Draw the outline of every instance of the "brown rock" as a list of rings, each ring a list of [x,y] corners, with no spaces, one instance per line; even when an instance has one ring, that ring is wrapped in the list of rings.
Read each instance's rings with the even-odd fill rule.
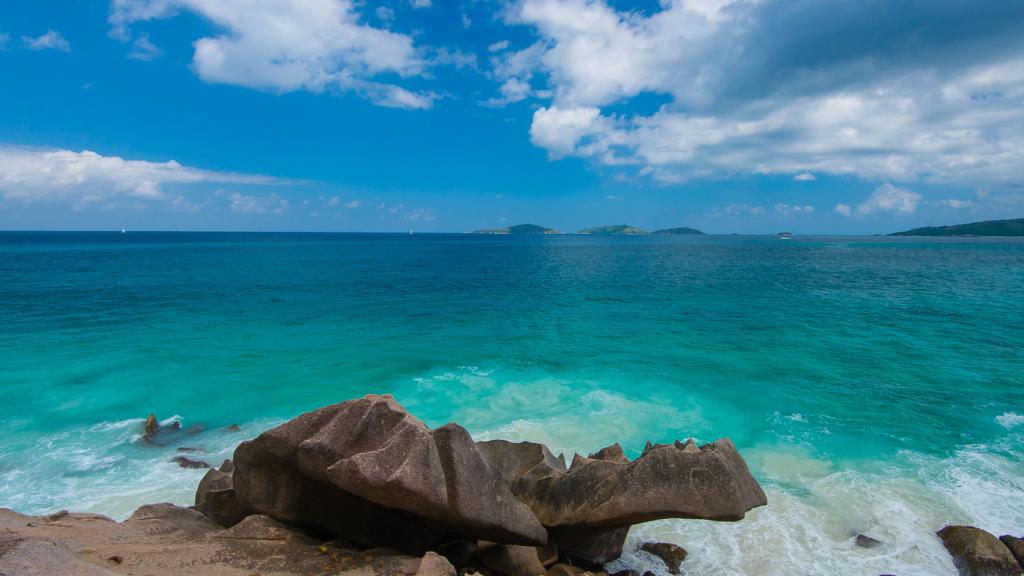
[[[612,445],[604,448],[589,456],[590,459],[603,460],[622,463],[626,463],[629,461],[622,448],[618,443]]]
[[[592,570],[598,570],[606,563],[621,557],[630,526],[607,528],[584,526],[567,526],[550,528],[550,539],[556,543],[561,558],[570,560],[574,565],[579,566]]]
[[[858,534],[855,539],[854,544],[859,547],[868,548],[872,548],[878,546],[882,544],[882,542],[876,539],[862,534]]]
[[[724,439],[698,448],[693,442],[646,446],[643,455],[634,461],[627,461],[620,446],[609,446],[588,459],[577,455],[569,469],[565,470],[564,459],[555,459],[544,445],[525,442],[516,444],[500,440],[478,443],[479,448],[511,486],[515,495],[528,504],[548,530],[562,556],[584,566],[595,567],[620,556],[629,525],[664,518],[699,518],[715,520],[740,520],[748,509],[766,504],[766,497],[730,441]]]
[[[536,547],[495,544],[480,547],[475,557],[487,568],[504,576],[536,576],[545,574],[546,570],[539,558]]]
[[[951,555],[961,576],[1020,576],[1024,571],[1006,546],[997,538],[984,530],[967,526],[948,526],[940,530],[937,534]]]
[[[64,544],[46,540],[32,538],[12,537],[8,535],[0,535],[0,574],[7,576],[116,576],[113,572],[83,560]]]
[[[232,476],[223,470],[230,469],[231,460],[226,460],[219,470],[210,469],[200,482],[196,492],[194,508],[221,526],[230,527],[235,525],[249,515],[249,511],[240,504],[234,494]]]
[[[451,563],[444,557],[432,551],[424,555],[414,576],[455,576],[456,572]]]
[[[313,540],[300,532],[268,516],[256,514],[248,516],[237,524],[215,535],[214,537],[241,540],[254,540],[285,541],[295,543],[301,543],[314,544]]]
[[[586,571],[578,567],[563,563],[557,563],[546,571],[547,576],[579,576],[586,573]]]
[[[1024,538],[1019,538],[1009,535],[1004,535],[999,537],[999,540],[1007,547],[1020,565],[1024,566]]]
[[[178,456],[172,459],[172,461],[176,462],[180,467],[188,469],[193,469],[212,468],[209,464],[205,462],[194,460],[184,456]]]
[[[451,424],[432,431],[406,411],[391,397],[373,395],[306,413],[239,446],[235,453],[234,488],[243,508],[272,516],[284,522],[305,524],[324,529],[362,545],[386,544],[412,554],[433,548],[447,532],[471,538],[513,544],[540,545],[546,541],[546,532],[527,506],[517,500],[461,427]]]
[[[647,542],[640,545],[640,550],[658,557],[663,560],[671,574],[680,574],[680,565],[685,559],[687,555],[687,551],[680,546],[671,543],[651,542]]]

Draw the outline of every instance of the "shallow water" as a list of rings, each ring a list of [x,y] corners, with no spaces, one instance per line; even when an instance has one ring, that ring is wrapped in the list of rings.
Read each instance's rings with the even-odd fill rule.
[[[1024,297],[1024,241],[991,239],[801,238],[783,242],[767,237],[505,237],[438,235],[0,233],[0,505],[35,514],[68,507],[126,517],[137,505],[160,500],[188,504],[202,471],[181,469],[170,461],[180,444],[201,449],[189,456],[219,463],[240,440],[308,409],[371,392],[391,393],[431,426],[457,420],[478,437],[541,440],[557,451],[588,452],[617,440],[634,456],[647,440],[732,438],[769,494],[769,505],[735,524],[669,520],[636,528],[632,537],[678,541],[692,553],[683,566],[690,574],[955,574],[933,532],[948,522],[971,522],[998,534],[1024,532]],[[138,443],[142,419],[150,412],[207,429],[167,448]],[[857,532],[880,538],[886,545],[868,550],[852,546]],[[621,562],[660,568],[650,558],[630,553]],[[240,423],[241,433],[222,429]]]

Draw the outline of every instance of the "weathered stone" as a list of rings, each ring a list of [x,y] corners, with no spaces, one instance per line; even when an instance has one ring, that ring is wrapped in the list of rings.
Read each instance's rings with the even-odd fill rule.
[[[221,526],[230,527],[243,520],[250,513],[238,502],[233,489],[232,476],[219,470],[210,469],[200,482],[196,492],[195,501],[195,509]]]
[[[78,556],[64,544],[47,540],[6,535],[0,535],[0,576],[115,576],[114,572],[88,562]]]
[[[867,536],[863,534],[858,534],[855,539],[854,544],[859,547],[868,548],[872,548],[878,546],[882,544],[882,542],[874,538]]]
[[[461,427],[452,424],[431,431],[388,396],[370,396],[306,413],[239,446],[235,453],[234,488],[243,508],[272,516],[284,522],[315,526],[364,545],[385,544],[410,553],[422,553],[448,538],[448,532],[471,538],[514,544],[540,545],[546,541],[546,532],[525,504],[516,499]]]
[[[434,552],[430,551],[424,555],[414,576],[455,576],[456,572],[452,564],[444,557]]]
[[[601,568],[604,564],[620,557],[622,553],[629,530],[629,525],[619,527],[607,528],[583,526],[571,526],[555,527],[550,529],[550,539],[557,545],[560,558],[570,560],[574,565],[593,570]]]
[[[546,573],[545,566],[540,562],[536,547],[496,544],[488,544],[480,547],[476,556],[485,567],[504,576],[536,576]]]
[[[239,540],[257,540],[280,541],[299,543],[313,544],[313,540],[307,536],[284,524],[268,516],[256,514],[248,516],[234,526],[216,534],[215,537]]]
[[[961,576],[1020,576],[1024,571],[1005,544],[991,534],[978,528],[966,526],[948,526],[940,530],[937,534],[950,554]]]
[[[547,576],[580,576],[587,573],[584,569],[564,563],[557,563],[551,567],[546,572]]]
[[[190,469],[195,469],[212,468],[208,463],[196,460],[183,456],[177,456],[171,460],[173,461],[183,468]]]
[[[1004,535],[999,537],[999,540],[1007,547],[1020,565],[1024,566],[1024,538],[1019,538],[1009,535]]]
[[[541,563],[545,567],[549,567],[557,562],[559,556],[557,547],[553,539],[549,539],[548,543],[541,547],[536,548],[538,557]]]
[[[590,455],[589,459],[604,460],[622,463],[626,463],[629,461],[622,448],[618,443],[613,444],[613,445],[603,448],[597,452]]]
[[[682,547],[671,543],[655,542],[647,542],[640,545],[640,550],[658,557],[663,560],[671,574],[680,574],[680,565],[685,559],[687,555],[687,551]]]

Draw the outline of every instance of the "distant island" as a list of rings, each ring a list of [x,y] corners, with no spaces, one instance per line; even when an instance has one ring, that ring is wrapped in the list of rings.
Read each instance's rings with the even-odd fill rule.
[[[1024,218],[1017,219],[995,220],[978,222],[956,225],[932,227],[922,227],[906,231],[889,234],[889,236],[1024,236]]]
[[[582,229],[577,233],[582,234],[605,235],[645,235],[649,233],[646,230],[632,226],[622,224],[620,225],[614,225],[600,226]]]
[[[557,230],[533,224],[520,224],[507,227],[493,228],[485,228],[474,231],[473,234],[508,235],[526,235],[549,234],[562,234]]]
[[[688,227],[676,227],[674,228],[668,228],[654,231],[653,234],[658,235],[700,235],[704,234],[702,231]]]

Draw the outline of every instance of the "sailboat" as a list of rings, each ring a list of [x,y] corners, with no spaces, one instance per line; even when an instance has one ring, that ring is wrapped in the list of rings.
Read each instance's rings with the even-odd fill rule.
[[[414,234],[412,233],[414,233],[412,229],[410,229],[409,234],[412,235]]]
[[[121,232],[121,234],[126,234],[126,228],[122,227]]]

